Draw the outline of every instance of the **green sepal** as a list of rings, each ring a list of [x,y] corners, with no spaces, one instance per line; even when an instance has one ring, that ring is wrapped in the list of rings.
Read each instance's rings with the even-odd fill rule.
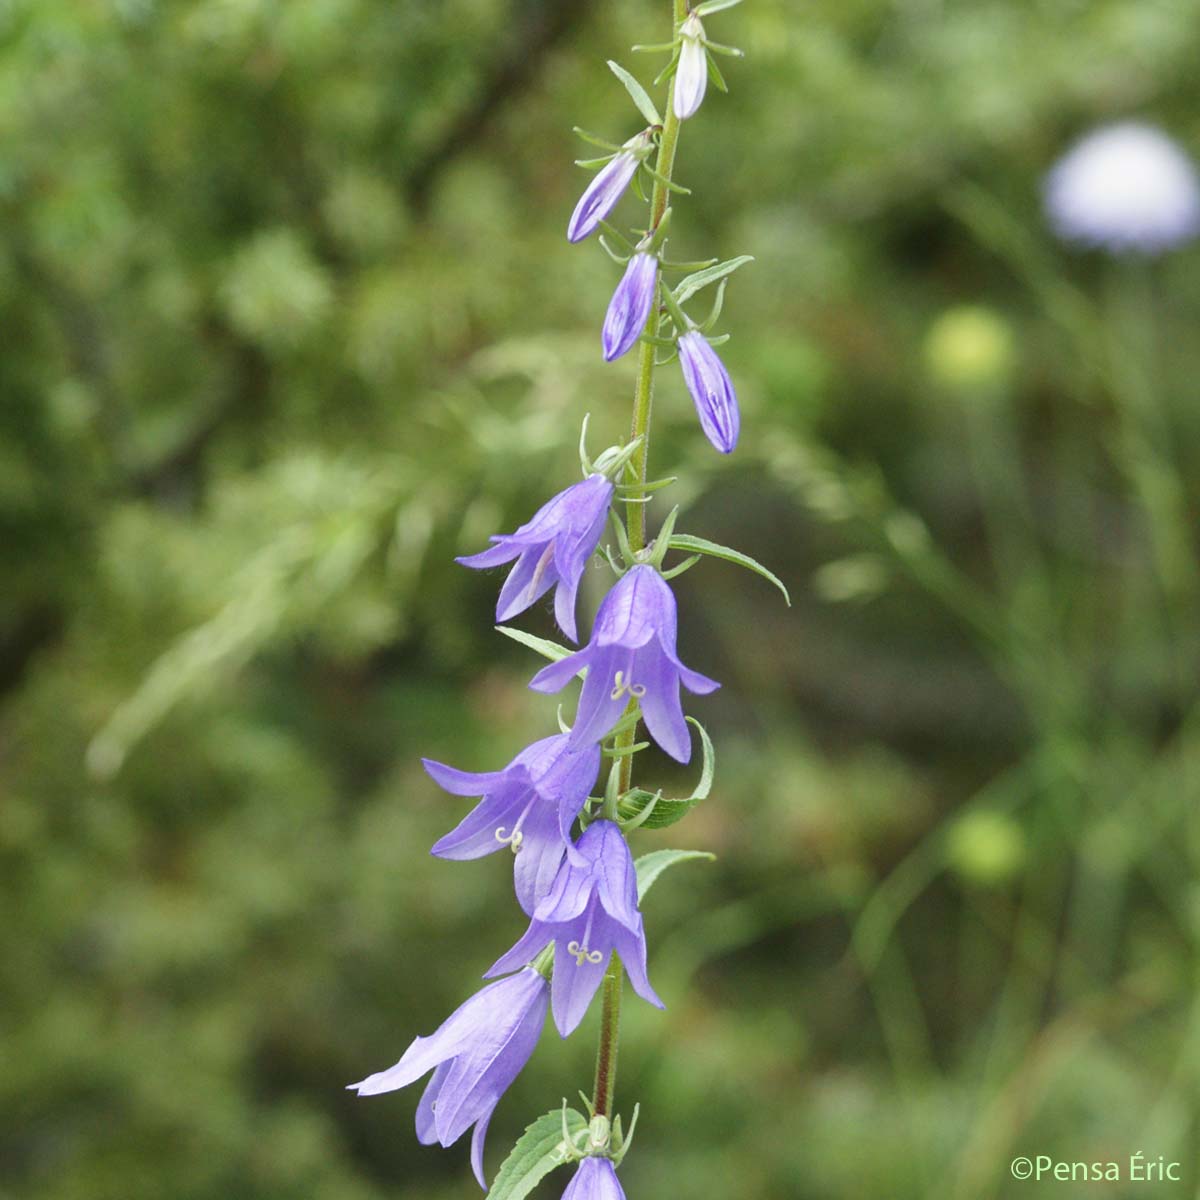
[[[619,153],[622,147],[587,131],[575,125],[573,132],[584,141],[590,144],[610,151],[614,153]]]
[[[691,860],[716,861],[716,855],[703,851],[675,850],[668,849],[651,852],[638,858],[635,863],[638,882],[638,899],[640,904],[647,892],[665,870],[678,863]]]
[[[680,58],[680,53],[677,45],[668,63],[656,77],[653,83],[655,87],[660,86],[676,72]]]
[[[691,189],[677,183],[650,167],[647,163],[642,163],[643,170],[656,182],[660,184],[670,192],[682,195],[692,195]]]
[[[613,156],[610,155],[591,159],[574,160],[574,165],[589,170],[595,170],[610,162]]]
[[[564,1108],[543,1115],[526,1128],[503,1163],[488,1192],[489,1200],[523,1200],[547,1174],[567,1160],[569,1151],[563,1140],[564,1123],[571,1139],[588,1130],[588,1122],[576,1109]]]
[[[676,823],[701,801],[707,799],[710,794],[715,772],[715,753],[711,740],[702,725],[692,717],[687,717],[688,722],[696,727],[701,739],[703,758],[700,780],[691,796],[679,799],[667,798],[639,789],[630,790],[621,799],[618,806],[618,813],[622,820],[635,821],[653,802],[653,810],[640,823],[640,827],[651,829],[665,828]]]
[[[728,94],[729,89],[722,72],[721,72],[711,51],[706,46],[706,61],[708,73],[711,80],[715,87],[724,94]]]
[[[702,18],[735,6],[742,0],[705,0],[691,10],[695,15]]]
[[[707,318],[698,327],[706,334],[715,326],[720,317],[723,307],[725,292],[729,279],[722,279],[719,284],[713,306]]]
[[[743,255],[705,268],[683,278],[675,288],[673,294],[677,303],[682,305],[702,289],[731,275],[742,266],[754,261],[754,256]]]
[[[743,567],[754,572],[773,584],[780,590],[789,606],[791,606],[790,596],[786,587],[775,574],[751,557],[740,552],[696,536],[675,533],[670,539],[670,549],[716,557]]]
[[[671,569],[660,572],[664,580],[668,581],[675,578],[689,570],[701,560],[701,555],[693,555]]]
[[[611,70],[623,84],[641,114],[651,126],[661,126],[663,123],[656,107],[650,97],[640,83],[626,70],[613,60],[608,60],[607,64]]]

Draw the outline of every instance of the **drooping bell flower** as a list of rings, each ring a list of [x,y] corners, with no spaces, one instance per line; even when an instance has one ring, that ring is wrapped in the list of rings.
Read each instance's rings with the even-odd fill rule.
[[[625,1194],[620,1184],[612,1161],[606,1157],[590,1156],[582,1159],[575,1174],[563,1194],[562,1200],[625,1200]]]
[[[475,569],[486,569],[517,560],[499,593],[496,614],[497,622],[505,622],[536,603],[551,587],[555,587],[555,615],[558,626],[573,641],[578,641],[575,611],[577,592],[586,566],[602,535],[613,491],[613,485],[604,474],[596,473],[557,494],[537,511],[531,520],[512,533],[492,536],[493,546],[477,554],[456,559],[460,564]]]
[[[699,108],[705,95],[708,78],[708,67],[707,54],[704,43],[704,29],[700,18],[694,13],[690,13],[684,21],[680,29],[680,51],[673,92],[673,106],[676,117],[682,120],[690,118]]]
[[[481,802],[449,833],[433,844],[432,855],[453,860],[474,860],[508,847],[514,852],[514,890],[524,911],[531,916],[539,900],[547,894],[569,844],[569,830],[585,802],[600,770],[600,750],[598,742],[570,747],[570,735],[560,734],[535,742],[515,757],[501,772],[467,773],[432,760],[422,760],[426,771],[439,786],[453,795],[482,797]]]
[[[679,358],[685,382],[694,402],[703,431],[710,442],[721,453],[731,453],[737,445],[740,429],[740,412],[733,384],[723,363],[702,333],[692,329],[680,337],[677,344]]]
[[[1195,165],[1182,148],[1161,129],[1141,122],[1127,121],[1101,127],[1082,138],[1057,162],[1046,178],[1044,197],[1047,214],[1056,233],[1066,240],[1102,248],[1113,254],[1134,252],[1149,256],[1167,251],[1200,236],[1200,184]]]
[[[570,219],[567,232],[568,240],[574,244],[588,237],[616,206],[652,147],[652,140],[648,131],[643,131],[625,143],[621,150],[597,173],[582,195]]]
[[[642,252],[635,255],[630,259],[624,275],[613,295],[603,327],[602,344],[604,360],[611,362],[628,352],[644,331],[653,306],[657,285],[659,262],[655,255]]]
[[[696,694],[708,694],[720,686],[717,682],[683,665],[676,652],[677,608],[671,588],[651,564],[637,564],[611,588],[599,608],[588,646],[541,670],[530,683],[531,689],[545,693],[560,692],[581,668],[587,668],[574,726],[568,738],[570,747],[582,747],[602,740],[624,712],[631,697],[638,701],[649,734],[668,755],[684,764],[691,758],[691,743],[679,698],[680,683]]]
[[[531,961],[552,939],[556,945],[551,990],[554,1021],[564,1039],[580,1024],[603,978],[613,951],[619,954],[634,991],[659,1009],[665,1006],[648,981],[646,966],[646,945],[642,918],[638,909],[636,873],[627,843],[619,828],[608,820],[598,820],[588,826],[561,866],[550,891],[536,909],[527,932],[486,974],[490,977],[512,971]]]
[[[471,1154],[472,1168],[482,1188],[488,1188],[483,1173],[483,1151],[488,1125],[499,1100],[530,1058],[543,1027],[548,1005],[548,982],[537,970],[527,968],[483,988],[461,1006],[429,1037],[417,1037],[395,1065],[348,1087],[364,1097],[404,1088],[432,1070],[433,1074],[421,1098],[416,1115],[416,1133],[422,1145],[437,1143],[448,1148],[474,1124]]]

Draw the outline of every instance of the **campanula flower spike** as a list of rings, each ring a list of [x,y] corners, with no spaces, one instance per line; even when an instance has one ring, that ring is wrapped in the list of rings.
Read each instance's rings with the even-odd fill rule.
[[[568,845],[570,828],[586,801],[599,772],[601,754],[599,744],[571,747],[569,735],[560,734],[537,741],[517,755],[501,772],[469,773],[432,760],[422,760],[426,771],[439,786],[453,795],[483,797],[479,805],[450,832],[433,844],[432,855],[453,860],[474,860],[508,847],[514,854],[514,889],[523,910],[530,915],[551,886]]]
[[[683,665],[676,652],[677,606],[671,588],[653,566],[638,563],[617,582],[600,605],[588,646],[542,669],[529,684],[533,690],[550,694],[563,689],[581,668],[587,669],[574,727],[568,739],[573,750],[601,740],[617,722],[633,698],[639,704],[650,735],[667,754],[683,764],[691,758],[691,742],[680,701],[680,683],[695,694],[709,694],[721,686],[717,682]]]
[[[647,953],[642,917],[638,909],[636,872],[625,837],[615,823],[601,819],[589,825],[560,868],[551,890],[538,906],[526,934],[492,966],[486,977],[507,973],[528,963],[553,940],[555,947],[555,966],[551,988],[553,1018],[562,1037],[567,1037],[578,1027],[601,983],[613,952],[618,955],[636,993],[656,1007],[665,1007],[648,980],[646,965]]]
[[[517,973],[487,986],[466,1002],[429,1037],[417,1037],[395,1065],[348,1087],[360,1096],[376,1095],[406,1087],[430,1071],[434,1072],[417,1108],[416,1127],[419,1142],[450,1147],[473,1125],[471,1164],[481,1187],[487,1189],[483,1171],[483,1153],[488,1125],[500,1098],[526,1064],[542,1032],[548,1005],[548,985],[545,976],[530,966]]]
[[[431,1037],[417,1037],[396,1065],[351,1086],[362,1096],[397,1090],[433,1072],[415,1113],[419,1141],[449,1146],[473,1127],[471,1165],[482,1186],[485,1132],[500,1098],[529,1059],[549,1011],[563,1038],[574,1033],[598,998],[600,1034],[592,1092],[584,1113],[563,1104],[530,1124],[492,1182],[491,1200],[519,1200],[555,1167],[576,1164],[562,1200],[625,1200],[616,1172],[631,1147],[640,1106],[633,1104],[626,1133],[615,1105],[620,1003],[625,981],[650,1005],[665,1007],[649,981],[647,943],[641,908],[645,893],[667,867],[707,853],[660,849],[635,861],[628,838],[654,836],[711,795],[716,760],[710,735],[683,711],[682,690],[707,695],[720,684],[682,663],[677,652],[677,605],[671,583],[705,554],[746,566],[787,593],[782,582],[747,555],[674,528],[681,509],[673,507],[649,545],[646,508],[675,477],[652,478],[648,469],[654,371],[676,354],[705,436],[725,455],[738,445],[741,417],[732,379],[713,347],[726,339],[709,335],[720,315],[727,281],[751,257],[678,262],[667,253],[674,227],[670,194],[689,194],[673,177],[683,121],[696,120],[709,86],[726,90],[712,55],[741,53],[709,40],[703,22],[739,0],[660,0],[670,7],[670,40],[658,47],[672,58],[653,86],[670,81],[661,105],[623,65],[608,61],[642,119],[641,132],[618,146],[575,129],[605,156],[579,165],[597,170],[570,217],[566,236],[579,243],[602,227],[601,248],[623,268],[603,321],[600,349],[608,363],[634,351],[636,367],[630,439],[590,459],[585,417],[579,450],[583,479],[552,497],[514,532],[494,535],[488,548],[457,560],[473,570],[509,566],[495,605],[498,622],[509,622],[554,590],[554,617],[566,638],[577,643],[576,600],[589,564],[615,573],[583,647],[575,650],[512,627],[502,631],[551,660],[530,682],[535,692],[556,693],[583,677],[573,726],[559,718],[560,733],[531,743],[499,771],[473,773],[424,759],[429,777],[452,795],[480,798],[468,814],[431,848],[435,857],[474,860],[508,847],[514,852],[514,890],[529,923],[524,934],[487,972],[497,978],[460,1007]],[[697,727],[704,756],[698,784],[687,799],[669,799],[650,782],[632,781],[642,728],[669,756],[685,764],[693,755],[688,721]],[[623,231],[607,220],[633,184],[649,211]],[[716,294],[707,320],[693,322],[684,308],[701,290],[712,287]],[[641,183],[654,185],[647,202]]]
[[[551,587],[555,588],[555,615],[558,626],[572,641],[577,641],[576,598],[581,578],[603,532],[613,493],[613,484],[605,474],[595,473],[554,496],[526,523],[510,534],[492,536],[493,546],[476,554],[455,559],[462,565],[475,569],[490,569],[517,560],[500,591],[495,618],[502,623],[523,612],[539,600]]]

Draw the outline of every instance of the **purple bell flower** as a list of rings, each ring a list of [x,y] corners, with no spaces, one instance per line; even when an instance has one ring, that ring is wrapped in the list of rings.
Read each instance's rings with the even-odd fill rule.
[[[625,1200],[625,1194],[618,1180],[614,1165],[610,1159],[590,1155],[581,1160],[574,1176],[564,1192],[561,1200]]]
[[[580,1024],[603,978],[613,951],[619,955],[636,993],[659,1009],[665,1006],[648,981],[646,966],[646,944],[642,918],[638,909],[636,873],[626,840],[615,823],[600,819],[589,825],[558,871],[552,889],[540,903],[524,936],[490,968],[485,978],[507,973],[531,961],[552,939],[555,943],[555,962],[551,989],[554,1020],[562,1037],[568,1037]]]
[[[682,763],[690,761],[691,741],[682,710],[679,692],[680,681],[692,692],[706,695],[721,686],[715,681],[684,666],[676,653],[677,607],[671,588],[653,566],[639,563],[629,570],[610,590],[599,608],[588,646],[542,669],[531,681],[530,688],[543,693],[560,692],[581,668],[587,668],[574,727],[567,740],[572,749],[600,741],[620,718],[631,697],[638,701],[649,734],[668,755]]]
[[[614,488],[607,476],[597,473],[563,490],[541,507],[531,520],[511,534],[492,536],[495,545],[475,555],[457,558],[456,562],[474,569],[486,569],[517,560],[498,596],[496,620],[503,623],[531,606],[555,585],[555,614],[558,625],[572,641],[578,641],[575,613],[577,592],[584,570],[601,537]]]
[[[655,299],[659,263],[656,256],[646,253],[638,253],[631,258],[622,279],[614,293],[608,309],[602,332],[602,347],[605,361],[611,362],[627,353],[644,331]]]
[[[677,344],[680,362],[686,385],[693,399],[702,428],[710,443],[720,452],[730,454],[737,445],[740,428],[740,415],[736,394],[727,370],[712,347],[699,331],[693,329],[680,337]]]
[[[642,132],[624,144],[622,148],[595,176],[581,197],[570,219],[567,232],[568,240],[574,244],[588,237],[616,206],[651,148],[652,142],[648,132]]]
[[[422,760],[426,771],[439,786],[453,795],[482,797],[481,801],[452,831],[433,844],[432,855],[451,860],[475,860],[509,846],[514,854],[514,882],[517,899],[526,913],[532,915],[539,900],[548,893],[568,846],[570,827],[582,808],[597,777],[600,764],[600,744],[582,744],[573,753],[569,735],[561,734],[537,741],[517,755],[501,772],[467,773],[432,760]]]
[[[429,1037],[417,1037],[395,1065],[348,1087],[362,1096],[381,1094],[406,1087],[431,1070],[433,1074],[421,1098],[416,1115],[416,1134],[423,1145],[438,1143],[448,1148],[474,1124],[471,1155],[472,1167],[481,1187],[488,1189],[483,1172],[483,1151],[488,1125],[499,1100],[530,1058],[543,1027],[548,1005],[548,983],[535,969],[527,968],[487,986],[464,1003]]]

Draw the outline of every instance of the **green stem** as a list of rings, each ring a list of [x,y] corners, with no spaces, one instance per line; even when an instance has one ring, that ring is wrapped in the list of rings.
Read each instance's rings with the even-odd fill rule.
[[[639,347],[638,371],[633,402],[631,439],[642,439],[632,461],[638,485],[630,491],[627,506],[627,523],[630,545],[635,554],[646,546],[645,486],[647,474],[656,350],[654,345],[644,342]],[[614,952],[603,982],[600,1037],[597,1056],[593,1103],[596,1114],[611,1116],[614,1098],[619,1037],[623,969],[619,958]],[[667,111],[655,167],[660,180],[655,183],[651,199],[650,230],[656,230],[667,208],[668,186],[672,177],[681,121],[674,114],[673,81],[667,99]],[[627,755],[621,761],[620,788],[623,793],[631,787],[633,755]],[[672,0],[673,16],[672,34],[687,16],[686,0]],[[632,727],[617,738],[617,747],[627,747],[635,744],[637,729]],[[659,332],[661,317],[656,309],[649,317],[646,333],[654,335]]]
[[[632,462],[639,483],[644,486],[647,474],[656,349],[654,345],[643,341],[639,348],[638,372],[634,396],[631,439],[643,438]],[[672,179],[676,151],[681,123],[675,115],[673,101],[674,82],[672,81],[655,169],[661,180],[655,183],[651,199],[650,230],[656,230],[667,208],[668,184]],[[627,503],[627,521],[630,543],[635,554],[646,545],[646,517],[643,491],[639,487],[631,493]],[[686,18],[686,0],[672,0],[674,29]],[[646,332],[651,335],[658,335],[661,317],[657,310],[650,315]]]
[[[602,984],[602,1021],[597,1055],[593,1103],[596,1114],[611,1116],[613,1107],[619,1039],[623,970],[619,957],[614,952]]]

